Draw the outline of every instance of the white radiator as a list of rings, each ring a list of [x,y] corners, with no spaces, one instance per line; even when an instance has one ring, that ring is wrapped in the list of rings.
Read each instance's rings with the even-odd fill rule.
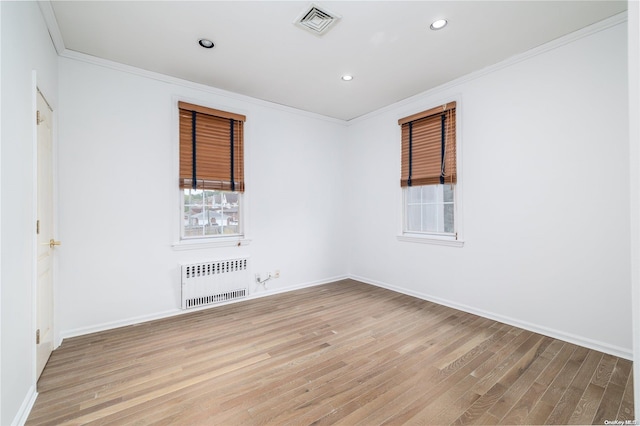
[[[207,262],[181,265],[182,310],[247,297],[250,278],[247,258],[238,258]]]

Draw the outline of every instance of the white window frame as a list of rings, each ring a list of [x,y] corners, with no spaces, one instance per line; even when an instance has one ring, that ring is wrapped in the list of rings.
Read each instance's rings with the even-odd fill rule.
[[[457,180],[454,190],[454,235],[424,232],[406,232],[407,210],[408,197],[406,188],[400,188],[401,196],[401,214],[399,224],[399,232],[397,236],[397,241],[439,245],[455,247],[464,247],[462,211],[462,188],[463,177],[462,156],[462,126],[463,120],[462,115],[462,103],[460,97],[455,97],[440,101],[432,104],[424,108],[416,108],[425,111],[440,105],[455,101],[457,103],[456,108],[456,150]],[[399,125],[396,132],[396,141],[401,140],[401,129]],[[398,118],[405,117],[415,113],[416,107],[412,111],[399,115]]]

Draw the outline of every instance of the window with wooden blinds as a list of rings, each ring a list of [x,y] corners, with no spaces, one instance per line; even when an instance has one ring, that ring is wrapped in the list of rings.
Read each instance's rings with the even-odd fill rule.
[[[401,186],[405,187],[446,183],[453,184],[457,182],[456,159],[456,103],[452,102],[399,120],[402,130]]]
[[[195,105],[179,101],[180,174],[179,179],[180,188],[185,189],[218,190],[243,192],[245,188],[244,182],[243,123],[247,120],[245,116]]]

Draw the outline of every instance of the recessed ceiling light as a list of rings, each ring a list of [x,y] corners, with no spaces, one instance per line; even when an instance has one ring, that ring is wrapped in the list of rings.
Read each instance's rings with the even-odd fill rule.
[[[351,75],[344,75],[340,78],[344,81],[351,81],[353,78],[353,76]]]
[[[210,40],[206,39],[200,39],[198,42],[201,47],[209,49],[214,47],[214,43]]]
[[[443,28],[447,25],[448,21],[444,19],[440,19],[435,21],[429,27],[433,30],[438,30]]]

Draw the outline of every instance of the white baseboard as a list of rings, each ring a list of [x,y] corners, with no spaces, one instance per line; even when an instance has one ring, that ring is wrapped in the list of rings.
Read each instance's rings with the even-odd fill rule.
[[[554,329],[527,322],[440,298],[424,293],[412,291],[373,279],[355,275],[342,275],[282,288],[266,289],[266,291],[255,291],[246,298],[219,304],[217,306],[255,299],[329,283],[349,278],[358,281],[422,299],[494,320],[520,328],[609,354],[631,360],[633,359],[633,351],[629,348],[624,348]],[[160,319],[214,307],[215,306],[205,306],[197,309],[183,310],[178,308],[171,310],[143,316],[136,317],[69,330],[61,332],[61,340],[69,338]]]
[[[342,275],[282,288],[267,289],[266,291],[250,292],[248,297],[242,299],[186,310],[178,308],[148,315],[139,316],[111,322],[104,323],[63,331],[61,331],[58,346],[66,338],[70,338],[113,329],[142,323],[197,311],[225,305],[264,297],[310,287],[321,285],[349,278],[347,275]]]
[[[624,348],[565,332],[516,319],[458,303],[419,292],[412,291],[375,280],[351,274],[348,278],[358,281],[404,294],[476,315],[520,328],[567,342],[591,349],[606,353],[629,360],[633,360],[633,352],[631,348]]]
[[[21,426],[25,424],[32,409],[38,395],[35,385],[32,385],[26,395],[24,400],[14,419],[11,424],[13,426]]]

